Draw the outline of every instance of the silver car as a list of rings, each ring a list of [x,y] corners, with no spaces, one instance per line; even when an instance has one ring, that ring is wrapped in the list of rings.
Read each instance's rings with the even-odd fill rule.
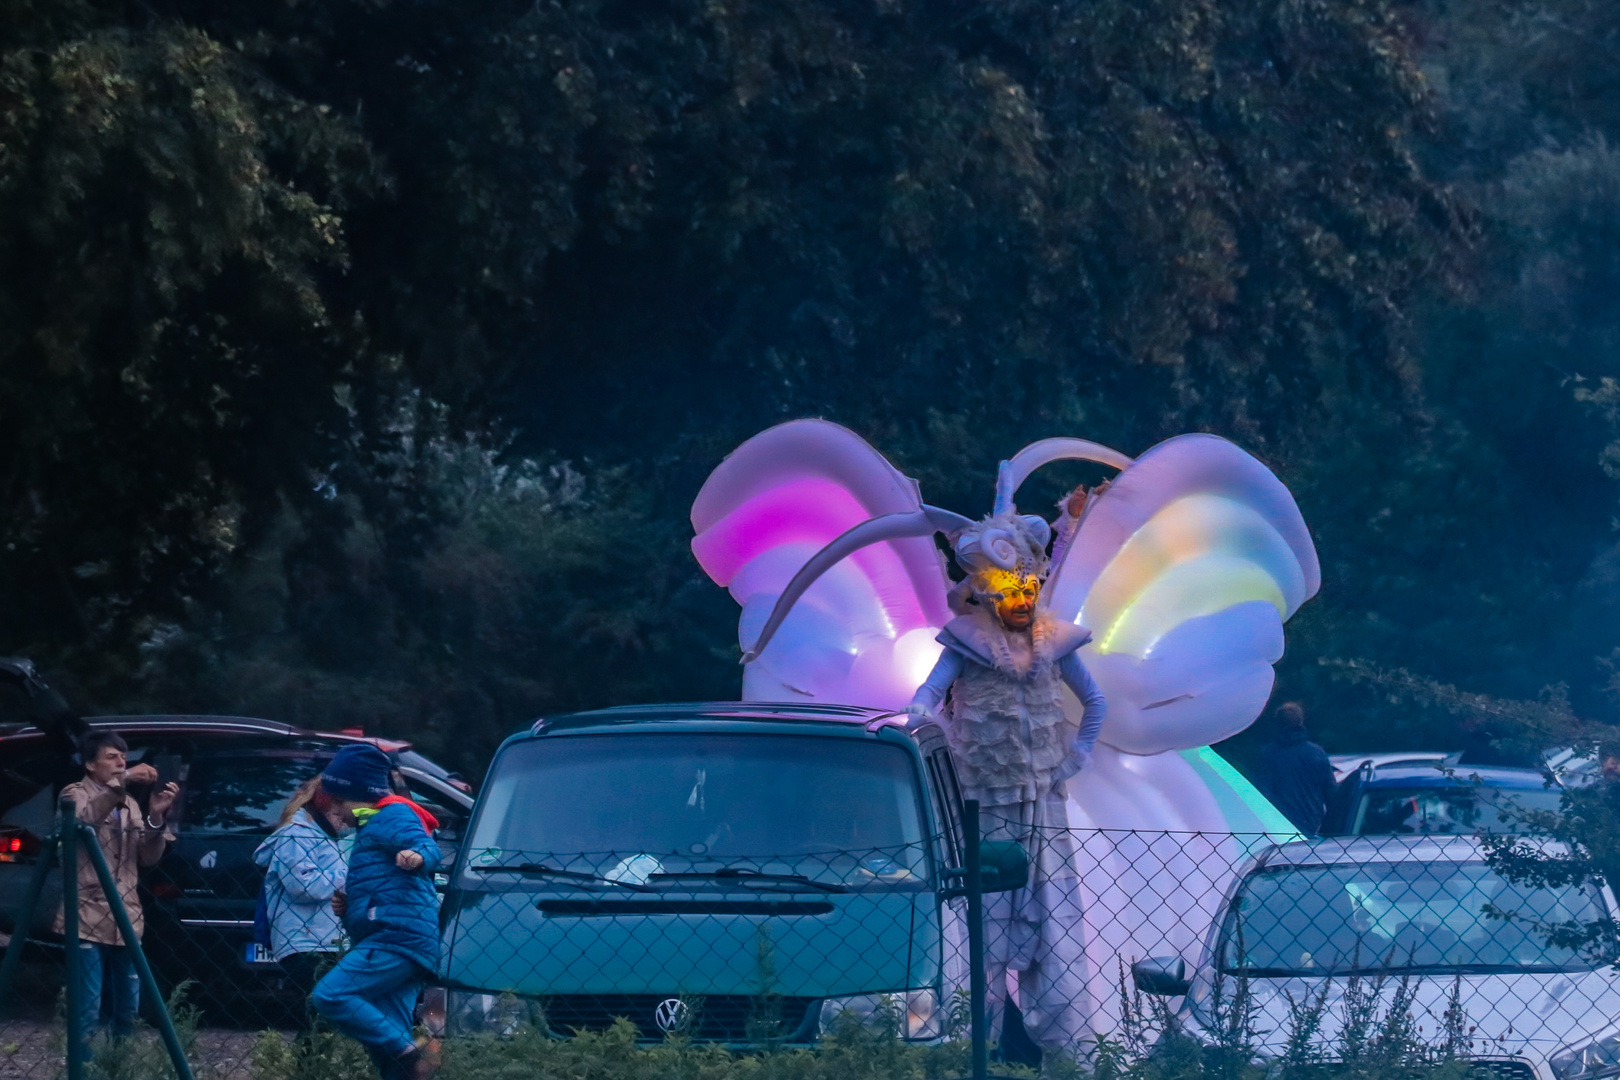
[[[1153,958],[1132,966],[1137,988],[1182,999],[1173,1013],[1182,1031],[1213,1045],[1240,986],[1248,992],[1255,1053],[1262,1059],[1281,1056],[1301,1002],[1324,1000],[1319,1029],[1309,1042],[1328,1060],[1335,1060],[1355,998],[1378,992],[1380,1016],[1405,979],[1415,1026],[1431,1045],[1443,1039],[1454,996],[1462,1015],[1450,1028],[1464,1032],[1466,1055],[1490,1061],[1490,1073],[1506,1080],[1589,1080],[1620,1075],[1620,970],[1608,959],[1549,944],[1542,927],[1614,921],[1620,914],[1610,889],[1586,884],[1538,887],[1510,882],[1488,866],[1476,839],[1445,836],[1398,836],[1291,843],[1265,849],[1241,869],[1189,977],[1183,958]]]

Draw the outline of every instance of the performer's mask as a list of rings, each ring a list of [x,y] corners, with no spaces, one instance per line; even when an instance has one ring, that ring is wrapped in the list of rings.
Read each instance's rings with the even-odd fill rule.
[[[983,595],[994,600],[995,613],[1007,629],[1018,631],[1028,629],[1032,623],[1041,588],[1040,580],[1034,575],[999,569],[980,571],[978,584]]]

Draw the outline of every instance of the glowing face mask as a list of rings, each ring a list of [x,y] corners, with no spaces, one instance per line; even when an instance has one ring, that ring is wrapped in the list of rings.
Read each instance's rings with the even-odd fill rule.
[[[1041,587],[1039,579],[1032,575],[1021,575],[1013,571],[993,569],[978,574],[978,584],[981,591],[991,595],[1000,594],[1000,599],[995,602],[995,612],[1005,627],[1012,630],[1026,630],[1032,622]]]

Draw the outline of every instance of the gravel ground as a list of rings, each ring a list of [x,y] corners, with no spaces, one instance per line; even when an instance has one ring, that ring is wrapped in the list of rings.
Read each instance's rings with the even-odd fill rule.
[[[63,1029],[60,1023],[34,1020],[0,1020],[0,1077],[4,1080],[51,1080],[64,1074]],[[250,1080],[250,1049],[259,1037],[259,1032],[213,1029],[199,1029],[191,1064],[199,1080]],[[160,1040],[155,1032],[143,1032],[136,1038],[145,1045],[135,1052],[165,1060]]]
[[[59,966],[26,962],[20,968],[13,998],[0,1005],[0,1080],[54,1080],[65,1074],[64,1054],[65,1038],[61,1017],[62,983]],[[250,1052],[264,1025],[262,1020],[245,1028],[218,1026],[205,1020],[198,1030],[191,1064],[198,1080],[250,1080]],[[136,1039],[139,1045],[128,1052],[154,1062],[154,1079],[169,1075],[166,1056],[156,1031],[143,1030]]]

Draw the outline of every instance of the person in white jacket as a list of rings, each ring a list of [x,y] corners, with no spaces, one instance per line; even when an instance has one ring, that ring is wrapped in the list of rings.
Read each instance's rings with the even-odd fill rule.
[[[300,786],[282,812],[279,827],[255,850],[254,862],[265,869],[265,898],[270,927],[270,946],[273,957],[307,997],[330,954],[335,954],[344,929],[332,906],[332,898],[344,888],[347,870],[347,846],[328,814],[320,788],[319,774]]]

